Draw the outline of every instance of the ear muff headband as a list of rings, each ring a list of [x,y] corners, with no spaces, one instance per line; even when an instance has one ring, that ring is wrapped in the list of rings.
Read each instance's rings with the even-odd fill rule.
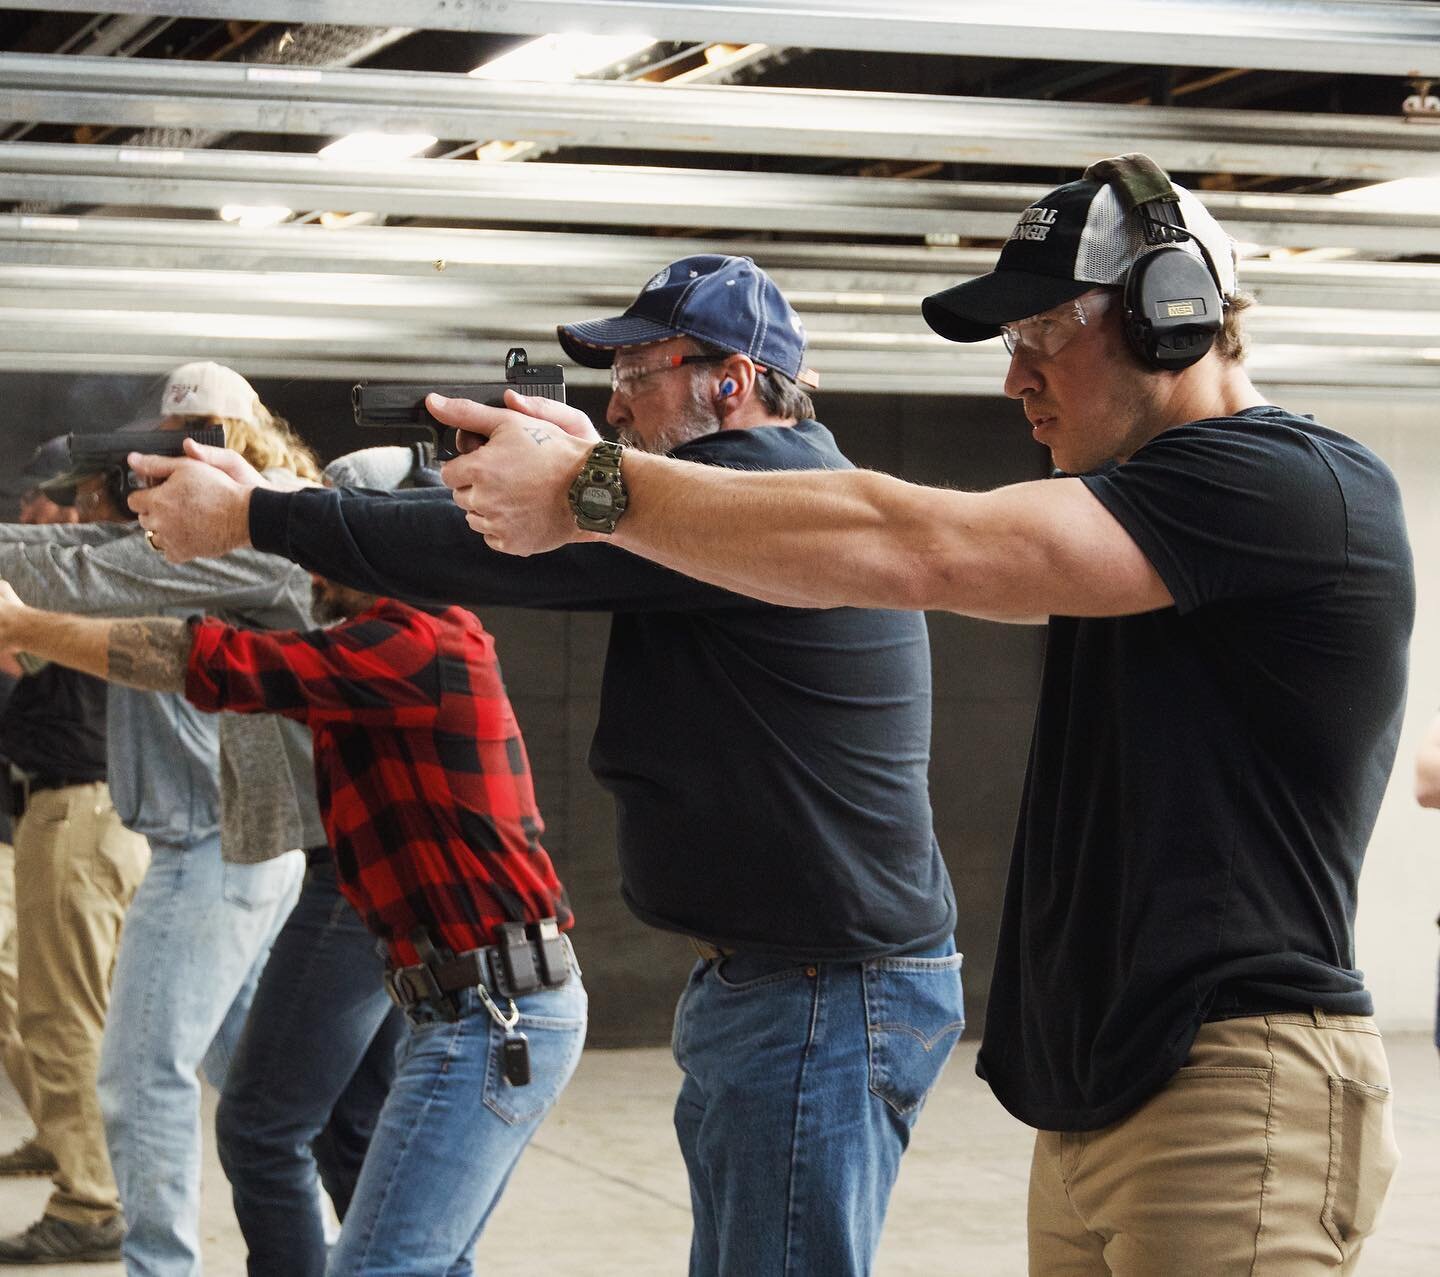
[[[1216,269],[1202,241],[1186,228],[1178,196],[1164,171],[1147,156],[1131,154],[1094,163],[1084,174],[1085,178],[1103,182],[1113,188],[1126,211],[1140,219],[1147,244],[1156,245],[1130,267],[1123,284],[1124,324],[1128,343],[1146,367],[1175,372],[1197,363],[1210,350],[1223,323],[1223,304]],[[1187,239],[1199,249],[1200,259],[1177,245]]]

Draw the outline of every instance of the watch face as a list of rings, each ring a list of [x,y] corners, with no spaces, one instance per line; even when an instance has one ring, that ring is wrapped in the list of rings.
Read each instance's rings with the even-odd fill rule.
[[[581,491],[578,503],[581,511],[587,518],[604,519],[612,514],[614,507],[614,497],[609,488],[595,485],[586,485]]]

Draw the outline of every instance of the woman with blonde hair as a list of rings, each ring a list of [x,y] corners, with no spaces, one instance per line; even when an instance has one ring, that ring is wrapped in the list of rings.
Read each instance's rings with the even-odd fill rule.
[[[302,479],[319,483],[321,473],[317,457],[284,419],[268,411],[249,382],[233,369],[213,362],[191,362],[170,372],[161,395],[162,428],[219,425],[225,429],[226,446],[239,453],[261,472],[277,469],[289,471]]]

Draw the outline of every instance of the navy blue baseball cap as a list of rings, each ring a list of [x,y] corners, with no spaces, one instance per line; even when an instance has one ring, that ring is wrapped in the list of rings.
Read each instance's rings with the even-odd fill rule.
[[[586,367],[603,368],[612,365],[616,351],[685,336],[746,355],[758,365],[812,387],[818,385],[818,376],[804,365],[806,335],[802,321],[770,277],[748,257],[704,254],[678,259],[653,275],[623,315],[558,326],[559,343],[570,358]]]

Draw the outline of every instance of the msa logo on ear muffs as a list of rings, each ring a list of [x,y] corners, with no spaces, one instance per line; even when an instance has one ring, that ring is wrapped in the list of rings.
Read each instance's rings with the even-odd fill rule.
[[[1124,326],[1128,343],[1143,363],[1158,370],[1179,371],[1194,365],[1208,353],[1223,323],[1223,304],[1215,268],[1203,243],[1186,228],[1178,197],[1167,175],[1148,156],[1133,154],[1097,162],[1085,171],[1085,178],[1111,185],[1127,213],[1140,219],[1147,244],[1156,246],[1138,259],[1128,271],[1123,284]],[[1191,240],[1200,252],[1200,258],[1178,246],[1183,240]]]

